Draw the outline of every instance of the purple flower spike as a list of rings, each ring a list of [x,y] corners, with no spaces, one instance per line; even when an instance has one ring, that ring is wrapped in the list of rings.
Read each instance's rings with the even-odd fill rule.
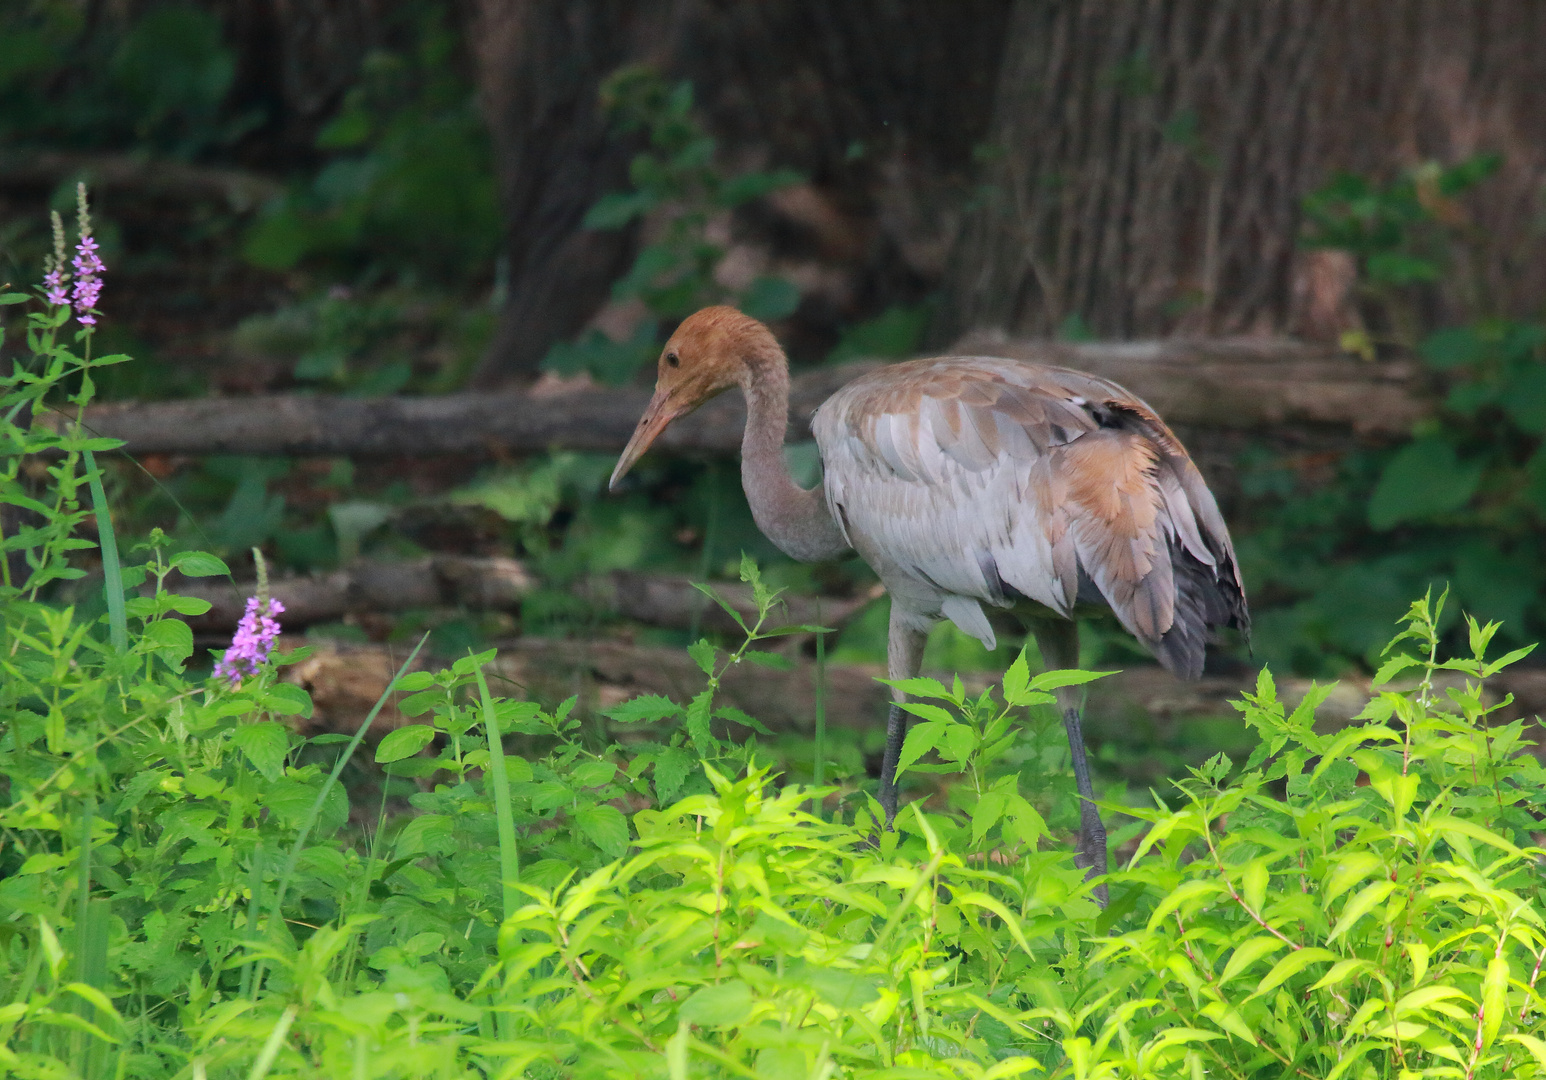
[[[65,250],[66,243],[64,227],[58,211],[51,211],[51,218],[53,233],[53,255],[45,257],[44,266],[46,272],[44,282],[46,287],[45,300],[51,306],[63,306],[69,303],[67,284],[70,276],[66,269]]]
[[[267,661],[280,631],[280,625],[276,617],[286,610],[279,600],[270,598],[265,608],[260,611],[260,599],[254,595],[247,602],[245,612],[233,638],[231,646],[214,668],[214,677],[227,679],[233,687],[238,685],[244,677],[257,674],[262,665]]]
[[[72,264],[75,274],[72,299],[78,321],[85,326],[93,326],[98,322],[94,313],[102,288],[101,274],[105,272],[105,267],[97,253],[98,247],[92,232],[85,187],[82,182],[77,188],[79,238]]]

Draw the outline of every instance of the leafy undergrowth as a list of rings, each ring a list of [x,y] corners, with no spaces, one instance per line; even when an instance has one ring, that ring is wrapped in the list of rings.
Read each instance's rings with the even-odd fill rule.
[[[1352,726],[1330,735],[1312,726],[1317,694],[1286,715],[1267,673],[1239,708],[1262,743],[1241,771],[1221,756],[1135,814],[1147,824],[1132,862],[1109,875],[1111,907],[1099,912],[1062,836],[1048,833],[1045,789],[1024,782],[1048,752],[1022,718],[1083,673],[1030,674],[1023,656],[979,699],[926,679],[907,684],[921,719],[904,750],[908,766],[956,778],[941,805],[910,804],[886,832],[867,793],[828,806],[824,790],[780,785],[752,741],[732,745],[715,734],[714,721],[756,722],[714,705],[718,677],[751,654],[694,647],[707,686],[687,704],[644,697],[612,711],[648,734],[626,745],[599,743],[569,713],[490,694],[485,654],[395,681],[414,723],[381,741],[374,756],[390,772],[415,781],[411,816],[352,803],[339,777],[365,734],[300,739],[285,720],[311,708],[304,692],[280,681],[258,633],[243,640],[213,678],[189,675],[192,635],[174,613],[197,615],[208,605],[166,592],[166,576],[223,573],[215,556],[170,550],[159,533],[122,553],[93,454],[113,446],[70,423],[34,423],[50,406],[83,408],[94,383],[89,331],[61,344],[68,306],[29,316],[33,359],[0,382],[1,497],[7,509],[0,576],[0,1064],[16,1077],[728,1077],[941,1076],[1526,1077],[1546,1074],[1539,979],[1546,943],[1539,830],[1546,775],[1521,742],[1522,723],[1490,725],[1480,683],[1518,655],[1483,660],[1496,626],[1471,624],[1472,657],[1439,661],[1436,605],[1415,603],[1377,683],[1416,676],[1416,687],[1382,691]],[[100,553],[108,613],[98,619],[49,601],[90,548]],[[746,637],[762,637],[776,599],[747,564],[763,613]],[[505,756],[503,734],[522,733],[545,750],[529,759]],[[1466,688],[1434,694],[1438,670],[1462,672]]]

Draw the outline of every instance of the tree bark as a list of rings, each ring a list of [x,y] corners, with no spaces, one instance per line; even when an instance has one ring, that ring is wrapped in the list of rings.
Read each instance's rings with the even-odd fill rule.
[[[493,342],[473,381],[479,388],[532,380],[550,346],[577,333],[606,299],[611,283],[625,270],[633,248],[632,231],[591,231],[582,227],[583,216],[604,193],[627,186],[627,166],[635,147],[612,134],[597,105],[600,82],[623,63],[666,59],[680,0],[475,0],[471,31],[482,105],[493,138],[498,185],[505,216],[503,275],[506,296]]]
[[[1538,245],[1538,197],[1546,172],[1546,103],[1533,46],[1546,30],[1546,7],[1529,0],[1265,0],[1237,5],[1181,0],[1019,0],[1008,37],[991,135],[997,158],[956,253],[939,324],[944,334],[989,326],[1028,337],[1054,334],[1076,317],[1102,338],[1336,330],[1337,320],[1311,319],[1306,300],[1334,285],[1338,267],[1299,251],[1301,199],[1341,169],[1385,181],[1428,160],[1449,164],[1482,150],[1502,150],[1504,169],[1461,204],[1479,236],[1494,239],[1485,256],[1466,251],[1430,299],[1429,323],[1460,314],[1532,312],[1546,284],[1546,261],[1526,254]],[[1351,279],[1342,282],[1343,303],[1352,305]]]
[[[557,447],[598,452],[621,451],[650,397],[643,387],[615,390],[589,389],[537,396],[521,391],[379,398],[284,395],[102,404],[87,410],[87,426],[101,435],[123,439],[128,453],[426,456],[438,454],[531,453]],[[966,339],[957,351],[1007,356],[1081,369],[1114,380],[1146,400],[1169,422],[1180,427],[1248,432],[1290,428],[1378,437],[1404,435],[1429,409],[1415,365],[1403,362],[1365,363],[1329,350],[1282,341],[1156,341],[1114,345],[1007,341],[989,336]],[[679,453],[721,455],[738,451],[745,418],[743,400],[732,392],[672,424],[657,442],[663,450]],[[859,363],[809,371],[792,380],[790,440],[809,439],[809,417],[827,396],[874,365]]]

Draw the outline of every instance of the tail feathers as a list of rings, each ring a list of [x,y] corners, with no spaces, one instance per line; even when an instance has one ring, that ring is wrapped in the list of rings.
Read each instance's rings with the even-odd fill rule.
[[[1174,588],[1174,619],[1170,628],[1156,641],[1146,642],[1164,667],[1180,678],[1196,680],[1202,675],[1206,646],[1219,628],[1230,627],[1239,629],[1248,642],[1250,634],[1249,614],[1232,560],[1225,557],[1216,567],[1203,564],[1175,539],[1170,538],[1169,550]]]

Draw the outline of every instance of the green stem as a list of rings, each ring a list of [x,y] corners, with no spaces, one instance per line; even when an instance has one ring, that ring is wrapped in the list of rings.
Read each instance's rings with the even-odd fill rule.
[[[78,888],[75,933],[75,977],[79,982],[88,983],[90,973],[88,967],[91,878],[91,837],[95,808],[95,798],[89,790],[83,801],[81,817],[81,843],[78,864]],[[70,1034],[71,1060],[77,1070],[83,1071],[87,1048],[85,1032],[75,1031]],[[83,1018],[89,1021],[94,1018],[91,1006],[82,1000],[76,1008]]]
[[[255,847],[249,872],[249,901],[247,915],[247,935],[249,939],[255,939],[259,912],[261,905],[261,893],[263,881],[265,850],[261,838]],[[242,966],[239,997],[248,998],[253,988],[253,963],[249,961]]]

